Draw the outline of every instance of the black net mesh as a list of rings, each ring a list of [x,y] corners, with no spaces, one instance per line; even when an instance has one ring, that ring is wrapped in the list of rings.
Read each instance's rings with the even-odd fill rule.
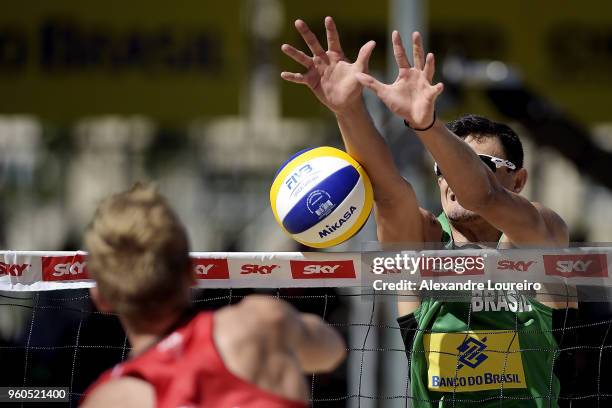
[[[0,295],[0,386],[53,386],[70,387],[71,403],[45,403],[40,406],[76,406],[85,389],[105,370],[128,357],[130,346],[116,316],[95,311],[86,289],[41,292],[5,292]],[[419,330],[416,326],[400,328],[393,313],[395,296],[389,295],[364,296],[360,291],[347,288],[294,288],[256,291],[284,299],[302,311],[319,314],[339,330],[347,341],[349,357],[334,373],[308,376],[312,405],[316,407],[409,407],[427,403],[412,394],[408,372],[411,350],[406,353],[401,336],[409,342]],[[539,402],[541,406],[582,407],[612,407],[612,322],[609,303],[588,302],[580,305],[579,312],[569,309],[558,309],[553,314],[552,331],[557,342],[553,367],[548,368],[561,382],[561,393]],[[212,310],[237,302],[255,291],[242,289],[198,289],[193,291],[193,306],[199,310]],[[497,396],[467,403],[468,405],[501,406],[513,399],[501,385]],[[462,406],[461,393],[452,393],[444,398],[444,406]],[[534,400],[521,400],[521,406],[536,406]],[[439,401],[429,401],[435,407]],[[22,406],[37,406],[33,402]]]

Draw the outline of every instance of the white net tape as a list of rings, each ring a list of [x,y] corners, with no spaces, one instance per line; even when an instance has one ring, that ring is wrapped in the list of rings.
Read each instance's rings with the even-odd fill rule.
[[[447,271],[433,270],[424,262],[409,272],[392,269],[374,273],[372,260],[377,256],[375,252],[352,253],[282,252],[195,252],[191,255],[198,288],[277,288],[300,287],[349,287],[370,286],[373,279],[395,273],[397,277],[420,278],[448,275]],[[483,263],[451,274],[464,277],[485,278],[500,278],[518,281],[527,278],[539,281],[554,280],[588,285],[595,282],[599,285],[612,286],[612,280],[609,275],[612,248],[596,247],[558,249],[518,249],[506,250],[484,249],[421,251],[405,251],[401,253],[415,261],[434,258],[447,259],[461,257],[479,257]],[[0,251],[0,290],[15,291],[33,291],[92,287],[94,283],[88,275],[85,252]]]

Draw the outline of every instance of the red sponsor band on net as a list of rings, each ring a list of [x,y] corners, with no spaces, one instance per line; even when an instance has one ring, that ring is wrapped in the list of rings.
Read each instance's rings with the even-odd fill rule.
[[[573,254],[551,255],[543,255],[545,270],[547,275],[553,275],[565,277],[608,277],[608,259],[607,254]]]
[[[521,260],[517,261],[508,259],[500,259],[497,263],[497,269],[501,271],[508,270],[508,271],[525,272],[529,271],[530,269],[537,262],[532,260],[526,261]]]
[[[0,276],[6,275],[15,277],[19,277],[23,275],[24,271],[32,265],[28,264],[11,264],[3,262],[0,262]]]
[[[357,277],[354,262],[349,260],[345,261],[341,260],[335,261],[308,261],[290,260],[292,277],[295,279],[354,279]]]
[[[44,256],[41,258],[42,272],[42,281],[59,281],[82,280],[91,279],[87,271],[86,254],[78,253],[72,256]]]

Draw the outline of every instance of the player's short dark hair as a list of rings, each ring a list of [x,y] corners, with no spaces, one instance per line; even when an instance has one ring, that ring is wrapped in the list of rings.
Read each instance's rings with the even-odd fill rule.
[[[501,143],[506,154],[506,158],[517,166],[517,169],[523,167],[524,154],[522,144],[517,134],[508,126],[504,124],[495,122],[481,116],[470,114],[466,114],[448,123],[447,127],[458,136],[463,139],[469,135],[478,138],[497,137]]]

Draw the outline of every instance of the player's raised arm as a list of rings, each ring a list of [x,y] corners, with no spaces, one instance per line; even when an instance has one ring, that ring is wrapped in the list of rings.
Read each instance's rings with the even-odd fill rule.
[[[458,201],[464,208],[475,212],[506,235],[514,245],[567,245],[567,229],[563,221],[550,210],[541,206],[537,206],[518,194],[522,189],[526,180],[526,170],[518,168],[512,164],[506,165],[496,157],[492,164],[501,171],[516,171],[516,177],[504,184],[483,162],[476,152],[463,140],[451,132],[435,115],[435,102],[437,97],[443,90],[443,84],[432,84],[434,72],[434,56],[430,53],[425,56],[420,34],[415,32],[412,36],[415,66],[411,67],[402,62],[405,58],[405,52],[399,33],[393,32],[394,53],[400,69],[396,81],[391,84],[383,84],[366,74],[361,73],[356,76],[362,84],[372,89],[393,112],[403,118],[409,126],[416,130],[418,136],[435,159],[439,170]]]
[[[287,44],[283,44],[282,51],[306,69],[304,73],[282,72],[281,77],[286,80],[308,86],[319,101],[331,110],[335,115],[348,153],[363,165],[373,184],[376,207],[376,217],[379,240],[389,242],[424,242],[424,225],[429,214],[419,208],[412,186],[403,179],[394,163],[390,150],[374,125],[365,107],[362,97],[362,87],[357,78],[356,74],[368,72],[368,62],[375,45],[374,41],[370,41],[361,48],[357,59],[353,62],[349,61],[342,50],[340,39],[334,20],[330,17],[326,17],[325,22],[328,50],[324,49],[314,34],[303,20],[296,20],[295,26],[310,50],[311,56]]]

